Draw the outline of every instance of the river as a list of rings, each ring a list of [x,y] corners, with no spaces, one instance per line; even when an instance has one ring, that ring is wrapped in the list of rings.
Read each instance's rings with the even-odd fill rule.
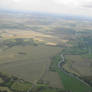
[[[63,66],[65,63],[65,58],[63,54],[59,55],[61,56],[61,59],[58,64],[58,68],[67,75],[71,77],[73,77],[85,84],[85,85],[90,86],[90,85],[83,80],[78,77],[78,76],[71,73],[72,72],[67,72],[63,67]]]

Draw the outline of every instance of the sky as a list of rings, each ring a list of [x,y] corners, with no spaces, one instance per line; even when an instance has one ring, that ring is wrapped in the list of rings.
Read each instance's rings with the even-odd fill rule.
[[[33,11],[49,13],[62,14],[77,15],[88,16],[92,16],[92,0],[0,0],[0,9],[16,10],[21,11]]]

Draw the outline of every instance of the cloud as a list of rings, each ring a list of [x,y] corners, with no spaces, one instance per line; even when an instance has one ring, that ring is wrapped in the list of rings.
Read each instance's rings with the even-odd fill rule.
[[[92,8],[92,2],[88,2],[90,3],[87,3],[83,5],[82,6],[82,7],[87,8]]]
[[[66,14],[81,15],[90,16],[88,15],[92,16],[91,9],[92,7],[91,0],[0,0],[0,8],[8,9],[21,10],[35,11],[46,12],[51,13]]]

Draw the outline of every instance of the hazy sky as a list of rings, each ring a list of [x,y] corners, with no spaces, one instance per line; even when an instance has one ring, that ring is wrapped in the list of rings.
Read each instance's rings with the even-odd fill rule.
[[[8,9],[23,10],[34,11],[47,12],[52,13],[67,14],[82,15],[88,16],[92,16],[92,0],[0,0],[0,9]]]

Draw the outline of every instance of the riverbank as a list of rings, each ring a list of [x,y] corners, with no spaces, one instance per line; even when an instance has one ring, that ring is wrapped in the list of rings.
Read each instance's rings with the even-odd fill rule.
[[[53,69],[52,68],[53,72],[58,72],[59,75],[61,79],[62,84],[63,83],[65,90],[73,92],[88,92],[92,91],[92,87],[89,86],[78,79],[73,76],[70,76],[70,74],[68,75],[69,74],[65,71],[64,70],[62,67],[61,63],[61,61],[63,65],[64,63],[64,57],[60,54],[62,53],[59,54],[55,57],[53,59],[54,65],[52,65]],[[57,67],[53,67],[55,66],[55,63]]]
[[[75,78],[83,83],[88,86],[91,86],[83,80],[79,78],[80,77],[70,72],[67,72],[63,67],[63,66],[65,63],[65,58],[63,54],[61,54],[61,59],[62,59],[58,64],[58,66],[61,70],[62,71],[68,75]]]

